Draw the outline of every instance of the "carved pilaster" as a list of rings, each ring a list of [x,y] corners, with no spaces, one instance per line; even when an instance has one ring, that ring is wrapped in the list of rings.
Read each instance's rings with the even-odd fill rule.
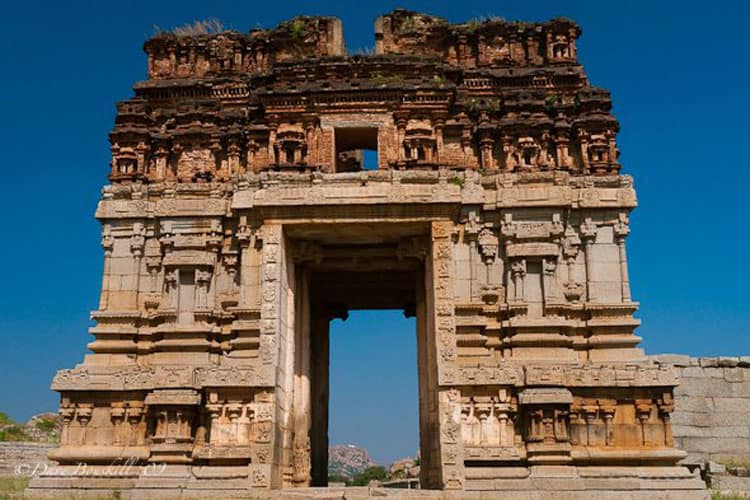
[[[543,279],[545,299],[547,303],[559,303],[561,299],[559,291],[557,275],[557,262],[556,258],[543,258],[542,263]]]
[[[525,296],[524,283],[527,270],[526,265],[526,259],[522,258],[514,258],[510,264],[510,270],[512,281],[514,288],[514,302],[520,303],[525,301]]]
[[[498,238],[491,229],[483,228],[479,233],[477,238],[479,245],[479,249],[483,259],[488,266],[497,258],[499,247],[499,242]]]
[[[281,242],[283,235],[282,225],[265,225],[261,227],[262,250],[261,315],[260,348],[261,362],[276,366],[279,356],[278,348],[281,323],[282,268],[283,267]]]
[[[83,445],[87,444],[88,438],[88,425],[91,420],[93,411],[93,405],[88,403],[80,403],[77,405],[75,417],[80,427],[79,441],[77,444]]]
[[[104,265],[102,283],[102,288],[100,297],[99,310],[106,310],[109,305],[109,299],[111,268],[111,259],[114,246],[114,239],[111,235],[111,230],[109,225],[104,225],[101,243],[104,253]]]
[[[125,402],[113,402],[110,406],[110,417],[113,427],[113,433],[112,444],[116,446],[123,446],[127,439],[127,429],[125,429]]]
[[[241,149],[239,136],[231,136],[228,138],[227,153],[227,175],[230,177],[240,174],[240,167]]]
[[[622,301],[626,303],[630,302],[631,300],[626,251],[625,240],[630,231],[628,217],[626,213],[620,213],[617,221],[614,225],[614,230],[615,240],[618,247],[621,285],[621,291]]]
[[[587,300],[589,302],[594,302],[596,298],[593,293],[594,290],[593,279],[594,258],[592,250],[596,235],[597,230],[590,218],[586,218],[584,222],[580,226],[580,230],[581,238],[584,243],[585,255],[586,278]]]
[[[74,420],[75,414],[75,407],[68,402],[63,402],[58,410],[61,420],[62,425],[60,439],[60,444],[65,445],[70,444],[70,428],[71,424]]]
[[[480,140],[481,162],[482,168],[489,170],[497,168],[496,167],[493,153],[495,141],[490,135],[484,135]]]
[[[578,302],[583,294],[583,285],[576,281],[574,272],[576,260],[580,250],[581,240],[575,229],[569,225],[565,230],[562,246],[562,255],[565,260],[567,273],[566,280],[563,285],[563,292],[566,299],[571,302]]]
[[[434,320],[437,342],[438,367],[440,383],[451,383],[455,376],[457,353],[454,311],[452,239],[453,231],[453,223],[449,221],[432,222],[432,278],[435,316]]]
[[[206,269],[197,269],[195,272],[195,309],[207,309],[209,305],[208,298],[209,286],[211,282],[212,274],[210,270]]]
[[[176,309],[178,305],[178,271],[175,269],[171,269],[165,273],[164,280],[165,285],[164,289],[165,297],[164,305],[165,303],[169,309]]]
[[[245,308],[260,308],[260,293],[261,281],[260,277],[261,265],[260,259],[261,255],[260,248],[260,241],[257,231],[248,225],[246,221],[241,221],[241,224],[236,234],[237,241],[240,248],[240,265],[239,306]]]
[[[442,390],[439,395],[438,414],[440,429],[440,459],[442,467],[442,488],[448,490],[458,490],[463,489],[465,480],[464,459],[464,454],[461,423],[461,395],[458,389]]]

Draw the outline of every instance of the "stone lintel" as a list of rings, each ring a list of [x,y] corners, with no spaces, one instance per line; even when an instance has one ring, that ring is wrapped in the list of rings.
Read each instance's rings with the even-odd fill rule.
[[[568,389],[560,388],[527,388],[519,391],[519,402],[521,405],[544,404],[569,404],[573,402],[572,394]]]
[[[145,404],[150,406],[167,405],[198,405],[201,401],[201,396],[197,391],[189,389],[158,389],[146,395]]]
[[[507,245],[506,250],[507,257],[522,257],[545,256],[557,257],[559,250],[559,245],[552,243],[516,243]]]

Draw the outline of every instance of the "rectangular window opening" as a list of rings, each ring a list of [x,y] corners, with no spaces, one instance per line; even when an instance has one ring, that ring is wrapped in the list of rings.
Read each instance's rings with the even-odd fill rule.
[[[377,170],[379,161],[378,142],[378,131],[377,127],[341,127],[335,129],[335,150],[336,172],[355,172],[365,170]]]

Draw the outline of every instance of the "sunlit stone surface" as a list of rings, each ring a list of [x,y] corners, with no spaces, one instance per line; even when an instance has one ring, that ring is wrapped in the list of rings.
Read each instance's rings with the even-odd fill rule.
[[[639,348],[627,270],[628,213],[637,205],[631,178],[621,174],[609,92],[591,85],[576,57],[577,24],[563,18],[535,24],[495,20],[455,25],[426,15],[398,10],[375,21],[375,54],[347,56],[338,18],[300,17],[271,30],[182,36],[164,34],[147,41],[148,79],[135,85],[135,97],[120,103],[113,132],[111,174],[96,213],[103,227],[104,269],[101,298],[84,363],[56,374],[52,388],[61,393],[62,444],[50,455],[61,467],[31,482],[31,493],[41,495],[69,488],[105,491],[115,488],[138,497],[233,495],[327,484],[328,324],[355,308],[401,308],[417,322],[422,488],[461,492],[496,491],[496,496],[575,498],[703,498],[701,482],[675,463],[685,455],[674,448],[670,419],[677,373],[646,358]],[[110,474],[111,464],[127,460],[133,465]],[[377,150],[377,162],[362,161],[367,150]]]

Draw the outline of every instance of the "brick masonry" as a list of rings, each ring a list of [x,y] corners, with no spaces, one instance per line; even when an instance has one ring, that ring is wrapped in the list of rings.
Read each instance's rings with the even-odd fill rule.
[[[739,459],[744,461],[750,459],[750,356],[735,357],[695,358],[683,355],[667,354],[652,356],[656,362],[675,365],[681,373],[681,383],[674,391],[675,411],[672,416],[674,438],[677,446],[688,452],[688,457],[682,462],[688,464],[701,463],[707,460]]]

